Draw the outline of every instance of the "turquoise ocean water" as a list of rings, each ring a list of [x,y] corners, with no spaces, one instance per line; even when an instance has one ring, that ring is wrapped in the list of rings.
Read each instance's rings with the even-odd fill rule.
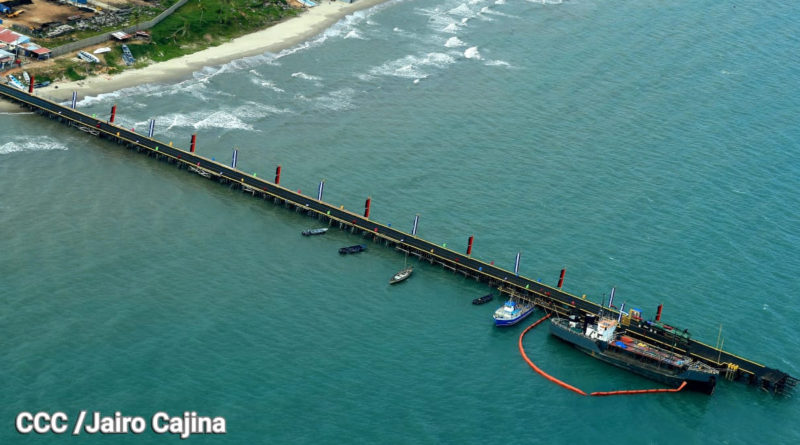
[[[356,13],[299,47],[206,69],[179,84],[143,86],[80,101],[80,109],[103,116],[117,103],[119,123],[145,133],[148,119],[156,118],[156,138],[187,148],[191,133],[198,134],[198,152],[227,163],[238,146],[240,169],[270,178],[280,163],[283,185],[313,195],[321,179],[326,181],[324,200],[359,212],[370,195],[374,219],[411,231],[414,214],[420,214],[419,235],[461,251],[475,234],[474,256],[512,269],[515,254],[522,251],[521,274],[555,285],[561,267],[567,267],[565,290],[599,301],[616,285],[617,299],[642,308],[649,319],[663,302],[665,322],[690,329],[695,338],[715,345],[721,326],[725,349],[800,377],[800,296],[798,114],[800,75],[799,5],[791,1],[574,1],[552,4],[519,0],[396,0]],[[491,325],[495,305],[470,305],[487,287],[421,262],[409,282],[390,288],[386,280],[403,265],[403,257],[377,244],[361,255],[340,257],[335,250],[362,239],[339,230],[310,240],[299,233],[317,222],[31,114],[3,114],[0,119],[0,443],[161,443],[180,440],[172,435],[66,436],[17,435],[12,424],[19,411],[65,411],[73,420],[81,409],[149,418],[158,411],[226,417],[227,436],[191,436],[192,442],[246,444],[353,444],[589,443],[604,439],[623,444],[712,443],[797,444],[800,440],[797,397],[775,397],[740,384],[722,382],[713,396],[690,394],[584,399],[540,379],[521,359],[516,343],[523,326],[500,330]],[[588,391],[654,387],[651,382],[600,363],[549,337],[543,327],[526,336],[525,349],[544,369]]]

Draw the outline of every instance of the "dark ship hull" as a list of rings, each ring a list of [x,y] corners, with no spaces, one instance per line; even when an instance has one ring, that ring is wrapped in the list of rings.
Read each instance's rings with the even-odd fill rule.
[[[656,347],[639,343],[624,342],[617,339],[611,342],[589,338],[580,331],[570,327],[568,320],[560,319],[551,321],[550,333],[556,337],[572,345],[583,352],[605,362],[647,378],[675,388],[686,382],[686,389],[704,393],[709,395],[713,393],[716,383],[718,373],[707,368],[689,359],[666,362],[660,359],[661,355],[675,358],[674,354]]]

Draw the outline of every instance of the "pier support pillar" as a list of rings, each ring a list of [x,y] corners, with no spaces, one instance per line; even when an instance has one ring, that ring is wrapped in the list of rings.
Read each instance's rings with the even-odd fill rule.
[[[559,289],[562,288],[563,283],[564,281],[565,273],[566,269],[564,268],[561,270],[560,277],[558,282],[558,286],[557,286]]]
[[[659,304],[656,316],[655,321],[660,321],[662,313],[663,304]]]
[[[473,245],[474,235],[469,237],[467,249],[466,253],[467,255],[471,255],[472,247]]]
[[[115,119],[116,109],[116,104],[114,104],[111,110],[110,123],[114,123]]]
[[[278,185],[280,184],[281,168],[281,167],[279,164],[276,169],[275,180],[275,184]]]
[[[196,144],[196,134],[192,134],[191,139],[191,141],[190,152],[194,153],[195,152]]]
[[[364,216],[365,218],[369,218],[370,212],[371,202],[371,198],[368,197],[366,200],[365,205]]]
[[[34,76],[30,76],[29,89],[28,93],[31,94],[33,94],[34,90],[35,77]]]

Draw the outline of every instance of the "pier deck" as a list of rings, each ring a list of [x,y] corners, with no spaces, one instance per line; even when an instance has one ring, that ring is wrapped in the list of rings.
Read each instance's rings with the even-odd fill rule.
[[[573,313],[596,314],[601,310],[601,305],[514,273],[372,220],[364,216],[302,194],[220,163],[105,121],[6,85],[0,83],[0,97],[16,102],[38,113],[84,131],[177,165],[209,179],[236,186],[256,197],[272,200],[276,203],[286,205],[344,229],[359,233],[429,262],[499,288],[502,292],[533,302],[545,310],[563,315]],[[797,379],[785,373],[692,339],[688,340],[664,330],[655,328],[646,321],[633,319],[625,326],[631,335],[656,344],[688,354],[718,369],[726,379],[755,385],[766,390],[781,393],[795,386]]]

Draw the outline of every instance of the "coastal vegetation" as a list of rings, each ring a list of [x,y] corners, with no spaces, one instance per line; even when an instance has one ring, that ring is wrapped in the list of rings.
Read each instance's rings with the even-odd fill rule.
[[[297,14],[299,10],[289,6],[286,0],[198,0],[190,1],[152,29],[150,42],[138,45],[131,45],[131,51],[137,59],[141,57],[156,61],[163,61],[178,57],[226,42],[233,38],[261,29]]]
[[[49,62],[32,64],[26,69],[39,80],[80,80],[95,74],[114,74],[130,68],[140,68],[154,62],[165,61],[221,44],[235,38],[268,27],[286,18],[296,16],[301,10],[290,6],[286,0],[191,0],[150,30],[150,41],[133,40],[127,43],[136,61],[133,67],[123,64],[121,46],[108,41],[111,51],[99,56],[105,64],[98,65],[87,63],[70,56],[57,58]],[[135,14],[135,23],[152,19],[159,11],[147,9]],[[161,4],[163,10],[174,4],[177,0],[167,0]],[[66,43],[66,39],[47,41],[49,47],[54,47],[53,43]],[[67,40],[78,40],[73,36]]]

